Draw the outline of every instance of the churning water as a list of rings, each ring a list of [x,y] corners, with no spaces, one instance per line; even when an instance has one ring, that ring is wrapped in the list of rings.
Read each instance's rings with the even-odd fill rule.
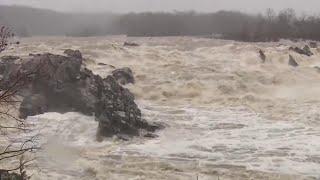
[[[147,121],[162,122],[167,128],[156,133],[160,136],[154,139],[136,138],[130,141],[121,141],[114,138],[107,139],[102,142],[95,142],[97,124],[93,118],[70,112],[65,114],[51,113],[31,117],[27,120],[35,130],[23,136],[30,137],[39,134],[38,142],[43,148],[36,154],[37,158],[35,165],[29,167],[34,179],[202,179],[315,179],[320,177],[320,73],[317,67],[320,63],[319,49],[311,49],[316,54],[311,57],[301,56],[288,50],[291,45],[302,46],[305,42],[293,43],[289,41],[282,41],[278,43],[246,43],[189,37],[137,38],[118,37],[81,38],[45,37],[22,39],[21,45],[8,50],[5,54],[18,54],[22,56],[32,53],[48,52],[61,54],[65,49],[80,49],[86,59],[86,66],[102,76],[108,75],[113,68],[130,67],[134,71],[137,84],[127,86],[135,95],[144,117]],[[296,68],[288,66],[289,53],[293,55],[300,66]],[[123,41],[132,41],[142,44],[138,47],[122,47]],[[257,51],[262,48],[267,56],[266,62],[262,64]]]

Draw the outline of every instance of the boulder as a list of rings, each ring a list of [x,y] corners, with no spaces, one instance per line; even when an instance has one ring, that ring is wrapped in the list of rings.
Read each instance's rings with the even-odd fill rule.
[[[134,84],[135,80],[134,79],[133,73],[131,69],[127,67],[119,69],[117,69],[113,71],[112,72],[112,76],[115,78],[117,82],[123,85],[129,84],[130,83]]]
[[[311,51],[309,46],[305,45],[303,49],[302,49],[298,47],[290,47],[289,50],[291,50],[299,54],[305,55],[308,56],[312,56],[313,54]]]
[[[72,54],[70,50],[67,56],[55,55],[47,53],[36,56],[22,62],[19,66],[18,73],[28,73],[33,72],[30,81],[30,86],[28,86],[19,110],[21,119],[45,112],[70,112],[68,111],[79,112],[88,115],[94,115],[99,124],[98,131],[98,136],[102,137],[123,134],[131,136],[143,135],[143,133],[148,133],[153,132],[161,126],[150,124],[141,118],[141,112],[134,100],[134,95],[127,89],[121,86],[115,77],[120,77],[119,72],[108,76],[104,79],[91,71],[83,67],[82,63],[82,59],[75,50]],[[132,71],[128,68],[124,68],[122,72],[123,76],[127,78],[125,82],[133,82]],[[9,67],[3,75],[5,79],[10,80],[14,71]]]
[[[291,66],[295,67],[299,66],[295,59],[290,55],[289,56],[289,60],[288,64]]]

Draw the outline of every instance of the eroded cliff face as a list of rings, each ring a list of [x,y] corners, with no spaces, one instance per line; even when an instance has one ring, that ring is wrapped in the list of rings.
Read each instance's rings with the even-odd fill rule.
[[[2,63],[3,69],[2,74],[1,89],[5,90],[10,87],[18,77],[28,76],[28,82],[27,86],[23,86],[23,100],[19,110],[21,119],[47,112],[80,112],[86,115],[94,115],[97,121],[99,121],[98,136],[128,135],[133,136],[141,135],[141,133],[154,132],[158,127],[155,125],[151,125],[141,118],[141,112],[134,100],[133,94],[127,89],[123,87],[118,83],[117,79],[123,79],[122,82],[127,82],[126,77],[120,77],[122,73],[117,73],[116,79],[113,75],[102,78],[83,66],[83,60],[80,51],[66,50],[65,52],[66,56],[46,53],[44,54],[32,55],[31,58],[20,60],[20,63],[15,62],[18,58],[8,57]],[[130,76],[131,83],[134,76]],[[132,70],[127,71],[132,73]]]

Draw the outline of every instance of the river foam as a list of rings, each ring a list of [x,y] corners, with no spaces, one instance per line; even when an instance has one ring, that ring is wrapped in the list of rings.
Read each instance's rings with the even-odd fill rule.
[[[318,49],[311,49],[316,54],[311,57],[298,55],[288,50],[291,45],[302,46],[305,42],[294,43],[289,41],[283,41],[276,43],[244,43],[229,41],[188,37],[132,38],[119,36],[115,37],[72,38],[60,37],[38,37],[22,39],[20,45],[3,53],[23,56],[32,53],[48,52],[61,54],[66,48],[80,49],[86,59],[87,67],[102,76],[107,76],[114,68],[131,67],[136,77],[136,84],[127,86],[135,95],[144,117],[147,121],[162,122],[167,128],[158,132],[159,137],[154,139],[136,138],[128,142],[111,138],[99,143],[95,138],[97,123],[93,117],[87,117],[77,113],[50,113],[28,118],[28,122],[34,125],[35,131],[24,136],[29,137],[40,133],[38,141],[44,148],[38,153],[36,163],[41,169],[30,167],[34,174],[33,179],[195,179],[210,179],[219,177],[224,179],[297,179],[320,178],[320,133],[320,80],[320,74],[316,66],[320,66]],[[294,56],[300,66],[296,68],[288,66],[289,53]],[[133,41],[142,45],[138,47],[122,47],[123,41]],[[263,49],[267,57],[266,62],[261,64],[258,49]]]

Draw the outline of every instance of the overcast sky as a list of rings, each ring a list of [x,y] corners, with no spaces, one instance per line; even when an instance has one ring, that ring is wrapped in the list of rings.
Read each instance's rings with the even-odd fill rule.
[[[223,10],[238,10],[248,12],[258,12],[265,11],[266,8],[273,8],[277,10],[288,8],[292,8],[301,13],[301,12],[309,14],[320,14],[320,0],[0,0],[0,4],[5,4],[10,5],[14,4],[19,5],[27,5],[40,8],[54,9],[59,11],[88,12],[99,12],[103,11],[116,12],[126,12],[157,11],[192,10],[204,12]]]

